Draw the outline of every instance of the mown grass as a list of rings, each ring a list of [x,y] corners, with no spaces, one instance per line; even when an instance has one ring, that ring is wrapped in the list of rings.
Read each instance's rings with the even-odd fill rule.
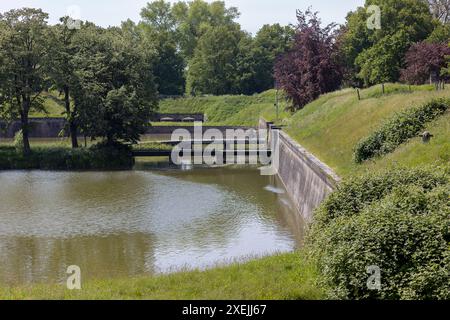
[[[276,93],[275,89],[251,96],[237,95],[215,96],[196,97],[175,99],[165,99],[160,101],[159,113],[205,113],[209,121],[204,125],[228,125],[255,126],[261,115],[270,120],[276,120],[277,116],[275,107]],[[41,93],[44,98],[44,107],[47,112],[31,112],[29,117],[51,117],[49,118],[62,117],[64,114],[64,104],[61,96],[55,91]],[[280,121],[290,116],[289,112],[284,111],[288,103],[280,92],[279,94],[279,119]],[[194,123],[180,122],[153,122],[152,125],[159,126],[192,126]]]
[[[323,161],[333,168],[341,176],[347,176],[374,168],[382,168],[391,163],[396,162],[407,165],[415,165],[435,163],[440,164],[446,159],[445,150],[448,150],[448,128],[445,124],[449,119],[447,114],[427,126],[429,131],[436,136],[429,145],[422,145],[418,138],[403,145],[391,155],[373,160],[359,165],[353,161],[353,150],[357,143],[376,129],[396,112],[425,103],[434,98],[450,96],[450,89],[439,91],[418,90],[411,92],[404,92],[369,98],[381,89],[377,86],[361,91],[362,96],[370,97],[358,100],[355,90],[348,89],[324,95],[304,108],[287,120],[288,125],[285,129],[287,133]]]
[[[48,92],[44,92],[40,94],[44,99],[43,108],[44,106],[45,111],[33,111],[30,113],[30,117],[43,117],[56,118],[64,116],[65,109],[64,105],[63,98],[57,91],[52,91]]]
[[[143,142],[136,145],[133,145],[133,150],[138,151],[168,151],[173,149],[173,147],[171,145],[163,144],[155,142]]]
[[[208,119],[205,125],[230,125],[255,126],[258,122],[259,118],[262,116],[269,120],[276,120],[276,109],[274,104],[276,100],[276,90],[271,90],[248,97],[243,95],[235,96],[230,95],[222,96],[195,97],[178,99],[168,99],[160,101],[160,112],[173,113],[204,113]],[[290,116],[289,112],[285,112],[285,108],[288,104],[280,93],[279,121]]]
[[[423,145],[419,138],[413,139],[396,150],[393,154],[360,164],[353,163],[353,150],[357,143],[376,129],[396,112],[422,104],[439,97],[450,97],[450,88],[436,92],[433,86],[428,85],[418,86],[411,86],[399,84],[385,84],[385,91],[383,95],[381,84],[361,91],[359,100],[355,89],[346,89],[323,95],[295,114],[282,110],[279,114],[279,124],[283,124],[287,133],[335,170],[340,175],[344,177],[352,174],[385,167],[396,163],[414,166],[425,164],[441,164],[448,160],[448,129],[445,125],[450,117],[446,114],[427,126],[427,130],[436,136],[429,145]],[[270,121],[276,120],[275,97],[275,90],[271,90],[254,96],[214,96],[164,100],[160,102],[162,112],[178,113],[204,112],[208,119],[207,124],[244,125],[255,126],[261,116]],[[283,97],[280,98],[282,109],[288,104]]]
[[[447,112],[445,115],[427,125],[426,130],[434,134],[435,135],[428,144],[424,144],[421,138],[417,137],[402,145],[392,153],[378,159],[365,163],[359,171],[379,171],[383,169],[400,165],[412,168],[430,164],[436,165],[438,166],[448,164],[450,163],[450,112]]]
[[[316,285],[317,272],[313,265],[306,263],[306,259],[299,252],[289,254],[281,254],[243,263],[237,263],[224,267],[219,267],[204,271],[198,271],[182,272],[166,275],[120,279],[82,281],[82,290],[67,291],[65,284],[45,285],[45,284],[21,287],[0,287],[0,299],[98,299],[102,300],[119,299],[148,299],[156,300],[163,299],[176,300],[180,299],[197,300],[218,300],[225,299],[262,300],[276,299],[283,300],[301,300],[322,299],[324,295],[323,290]]]

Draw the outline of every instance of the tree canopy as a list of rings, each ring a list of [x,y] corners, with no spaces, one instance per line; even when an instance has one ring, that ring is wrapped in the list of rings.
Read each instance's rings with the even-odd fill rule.
[[[1,62],[0,71],[0,96],[1,108],[0,112],[4,117],[9,119],[20,118],[23,137],[24,153],[30,153],[29,134],[30,129],[28,119],[30,111],[34,109],[42,109],[42,100],[40,96],[47,85],[46,71],[45,66],[48,58],[47,23],[48,15],[39,9],[25,8],[9,11],[0,16],[0,58]]]
[[[287,94],[292,99],[295,109],[302,107],[316,98],[321,94],[335,90],[340,86],[341,80],[341,70],[337,59],[335,42],[334,23],[321,28],[321,22],[316,13],[309,11],[304,12],[298,11],[297,14],[298,21],[293,48],[278,61],[275,68],[275,77],[278,84]]]
[[[322,27],[318,14],[309,10],[304,13],[297,11],[297,25],[283,26],[279,24],[265,25],[254,35],[242,30],[237,20],[240,14],[237,8],[226,6],[225,2],[199,0],[170,2],[166,0],[157,0],[148,3],[141,11],[141,22],[125,21],[118,27],[102,28],[90,22],[81,22],[78,28],[73,28],[70,17],[62,17],[59,24],[51,26],[47,24],[48,15],[39,9],[24,8],[0,14],[0,116],[6,120],[20,119],[25,153],[29,153],[29,113],[34,110],[43,110],[42,92],[56,89],[63,98],[68,131],[72,138],[72,147],[78,147],[77,135],[81,133],[94,139],[103,139],[112,144],[118,141],[135,143],[145,129],[160,96],[243,94],[250,95],[276,87],[283,89],[293,102],[293,110],[300,108],[323,93],[345,86],[360,86],[401,80],[417,84],[429,81],[435,74],[440,80],[447,76],[450,32],[448,0],[366,0],[365,4],[347,15],[346,23],[338,28],[335,24]],[[380,26],[372,27],[367,23],[374,13],[370,10],[375,5],[380,9]]]
[[[402,76],[401,77],[403,81],[412,84],[422,84],[428,81],[432,82],[436,80],[441,80],[441,71],[446,65],[446,56],[450,54],[450,49],[446,43],[438,44],[424,41],[415,44],[410,48],[406,54],[406,63],[407,67],[401,71]]]
[[[240,15],[238,9],[234,7],[227,7],[223,1],[214,1],[209,3],[202,0],[196,0],[188,2],[179,1],[172,4],[164,0],[159,0],[147,4],[141,13],[142,20],[139,26],[144,32],[148,38],[159,39],[156,50],[160,59],[155,62],[154,73],[159,92],[166,95],[186,94],[230,94],[234,93],[251,94],[270,89],[274,87],[273,69],[276,57],[288,50],[292,44],[293,30],[290,26],[272,25],[265,25],[254,37],[242,31],[236,20]]]
[[[346,59],[346,67],[351,70],[353,74],[367,85],[390,81],[394,82],[398,80],[400,75],[400,70],[404,65],[404,56],[409,47],[414,43],[426,39],[433,30],[433,19],[428,4],[421,0],[366,0],[364,7],[360,7],[356,11],[349,13],[345,27],[345,32],[342,36],[341,49]],[[371,14],[367,9],[373,5],[379,6],[381,14],[381,29],[372,29],[367,27],[367,21]]]

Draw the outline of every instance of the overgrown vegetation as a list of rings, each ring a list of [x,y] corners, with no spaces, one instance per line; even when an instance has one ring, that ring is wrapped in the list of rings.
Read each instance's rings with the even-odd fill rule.
[[[342,177],[349,177],[356,173],[377,170],[401,164],[412,167],[429,164],[436,164],[441,165],[448,162],[448,141],[450,141],[450,113],[447,112],[433,121],[425,125],[424,131],[428,131],[434,136],[428,144],[423,144],[421,137],[412,138],[391,153],[382,157],[372,159],[361,164],[357,164],[354,160],[354,148],[363,138],[369,136],[385,122],[397,113],[419,105],[424,105],[434,99],[446,98],[450,96],[450,90],[435,91],[423,90],[429,86],[419,87],[411,86],[411,93],[407,85],[385,84],[386,93],[393,85],[399,93],[381,94],[381,86],[379,85],[360,91],[362,99],[358,100],[355,90],[347,89],[324,95],[284,121],[286,125],[285,131],[302,145],[331,167]]]
[[[206,113],[210,124],[255,125],[260,116],[285,124],[289,134],[346,178],[343,184],[319,209],[308,240],[312,261],[296,254],[281,255],[203,272],[189,272],[159,277],[119,280],[102,280],[87,282],[82,292],[68,292],[63,287],[42,285],[31,288],[0,288],[1,298],[85,298],[284,299],[323,298],[322,292],[316,285],[318,264],[323,286],[332,298],[353,299],[450,299],[450,252],[450,192],[448,168],[411,169],[429,163],[446,164],[450,159],[449,100],[428,101],[432,98],[448,97],[449,91],[431,92],[429,87],[386,85],[380,94],[379,86],[357,92],[347,89],[318,97],[343,85],[358,86],[398,81],[403,68],[404,81],[421,84],[434,76],[444,80],[450,71],[445,66],[446,43],[438,45],[425,42],[448,42],[447,14],[420,0],[367,0],[364,5],[348,15],[346,24],[335,34],[332,27],[321,28],[318,15],[298,12],[298,28],[265,25],[255,38],[242,31],[236,20],[239,15],[237,9],[216,1],[210,3],[200,0],[172,3],[160,0],[148,4],[142,11],[141,23],[124,22],[121,27],[101,28],[90,22],[81,23],[79,31],[67,27],[67,18],[61,18],[61,25],[47,26],[48,15],[39,9],[24,8],[0,14],[0,116],[8,120],[20,119],[22,127],[13,145],[0,147],[0,169],[30,169],[77,170],[130,168],[133,163],[132,148],[117,141],[136,143],[156,106],[157,94],[253,94],[273,87],[271,68],[280,54],[275,77],[293,103],[281,105],[277,115],[274,106],[275,94],[273,90],[252,96],[223,96],[165,100],[160,111]],[[81,149],[48,146],[31,148],[29,141],[29,114],[45,114],[47,104],[56,110],[60,105],[52,99],[51,88],[64,93],[63,113],[68,121],[73,147],[77,147],[77,130],[92,138],[104,138],[108,143]],[[380,291],[368,291],[366,267],[375,265],[381,269],[383,282]],[[372,4],[378,5],[386,19],[381,19],[379,28],[366,28]],[[355,173],[362,170],[377,170],[388,165],[404,164],[408,167],[354,178]],[[427,146],[418,142],[418,132],[430,128],[435,137]],[[136,146],[135,150],[167,150],[168,146],[148,143]],[[281,109],[286,107],[305,108],[293,115]],[[410,107],[424,102],[421,108]],[[353,158],[353,149],[359,141]]]
[[[420,107],[411,108],[398,113],[385,123],[377,130],[359,142],[355,149],[354,156],[355,162],[360,163],[374,157],[390,153],[403,143],[409,139],[417,136],[427,123],[435,119],[446,112],[450,107],[450,100],[446,99],[434,100]]]
[[[140,151],[169,151],[173,149],[174,148],[170,145],[157,143],[155,142],[144,142],[133,146],[133,150]]]
[[[448,174],[435,168],[425,170],[397,169],[352,179],[344,182],[315,213],[315,222],[312,227],[307,246],[318,264],[323,277],[322,281],[330,288],[330,297],[344,299],[450,299],[450,217],[450,182]],[[380,268],[382,277],[381,290],[369,290],[367,283],[369,276],[366,269],[372,265]]]
[[[317,272],[315,266],[308,263],[303,254],[292,253],[277,255],[243,263],[235,263],[229,266],[203,271],[180,272],[168,275],[135,278],[99,280],[89,280],[83,281],[82,290],[67,290],[65,285],[39,285],[11,288],[0,286],[0,299],[161,299],[232,300],[236,299],[251,300],[297,300],[311,300],[324,298],[323,289],[316,287]]]
[[[131,169],[134,163],[131,152],[131,148],[125,145],[119,144],[113,146],[101,144],[97,144],[87,148],[81,148],[73,149],[61,146],[45,146],[33,147],[30,153],[26,156],[14,146],[0,146],[0,170],[36,169],[45,170],[102,170]]]

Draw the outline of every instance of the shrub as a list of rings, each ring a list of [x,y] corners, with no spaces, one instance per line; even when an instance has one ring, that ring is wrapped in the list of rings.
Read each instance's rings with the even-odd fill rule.
[[[331,298],[348,299],[450,299],[450,217],[450,185],[448,175],[432,169],[422,170],[395,169],[389,172],[361,177],[345,183],[316,211],[317,220],[313,224],[307,239],[311,253],[321,270],[325,287],[331,288],[329,293]],[[381,270],[381,290],[370,291],[367,286],[368,275],[367,267],[377,265]]]
[[[61,170],[103,170],[128,169],[132,167],[134,163],[130,147],[118,144],[112,146],[100,145],[96,145],[89,148],[71,149],[63,147],[44,147],[34,148],[30,154],[26,156],[11,148],[4,148],[0,149],[0,170],[21,169]]]
[[[361,163],[366,160],[392,152],[400,145],[409,139],[417,136],[427,123],[435,119],[446,112],[450,106],[450,100],[446,99],[436,99],[420,107],[412,108],[404,111],[397,114],[385,123],[377,130],[370,135],[359,142],[355,148],[354,155],[354,159],[356,163]]]
[[[170,151],[174,148],[170,145],[162,144],[154,142],[145,142],[143,143],[138,144],[134,146],[133,145],[133,150],[138,151]]]

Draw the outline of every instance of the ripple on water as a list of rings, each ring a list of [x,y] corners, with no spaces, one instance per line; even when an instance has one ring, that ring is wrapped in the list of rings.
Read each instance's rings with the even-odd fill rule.
[[[295,231],[283,217],[287,209],[277,198],[281,191],[274,187],[267,191],[268,180],[253,169],[238,169],[217,168],[201,170],[156,172],[144,171],[112,172],[53,172],[33,171],[2,172],[0,178],[0,260],[0,282],[24,283],[47,281],[59,281],[64,278],[66,265],[79,264],[87,278],[125,276],[168,271],[184,267],[203,268],[224,262],[251,256],[259,256],[275,252],[292,250],[297,245]],[[266,191],[274,192],[269,198]]]

